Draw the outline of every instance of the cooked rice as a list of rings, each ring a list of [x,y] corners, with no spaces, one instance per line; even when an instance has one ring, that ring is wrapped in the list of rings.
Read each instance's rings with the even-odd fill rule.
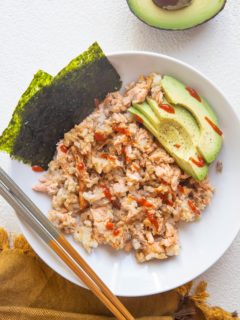
[[[52,209],[49,213],[49,219],[60,229],[64,232],[73,234],[75,240],[80,242],[89,253],[100,244],[107,244],[117,250],[134,251],[138,261],[142,262],[154,259],[162,259],[179,254],[178,223],[182,221],[189,222],[199,219],[201,213],[211,201],[213,190],[208,181],[198,182],[184,173],[154,138],[126,109],[134,102],[143,102],[148,94],[160,103],[162,99],[162,93],[159,83],[160,76],[154,74],[147,77],[140,77],[138,81],[130,85],[123,96],[118,92],[110,93],[91,115],[64,135],[64,139],[58,143],[56,157],[49,165],[49,170],[39,185],[35,186],[34,190],[47,193],[52,197]]]

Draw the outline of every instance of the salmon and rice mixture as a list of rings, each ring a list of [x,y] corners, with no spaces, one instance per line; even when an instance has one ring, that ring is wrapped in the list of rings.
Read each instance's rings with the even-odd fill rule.
[[[163,96],[159,83],[160,75],[152,74],[147,77],[140,77],[137,82],[130,84],[123,96],[118,92],[109,93],[102,103],[96,102],[96,110],[82,122],[64,135],[64,139],[59,142],[54,160],[50,162],[47,174],[40,180],[40,184],[34,187],[34,190],[47,193],[52,199],[52,209],[49,213],[49,218],[57,228],[68,234],[72,234],[75,240],[81,243],[88,253],[100,245],[106,244],[117,250],[134,251],[137,261],[142,262],[154,259],[165,259],[179,254],[178,225],[180,221],[191,222],[199,219],[201,213],[210,202],[214,191],[208,181],[198,182],[183,172],[175,162],[148,131],[141,125],[141,119],[135,117],[126,110],[133,102],[143,102],[148,95],[161,104]]]

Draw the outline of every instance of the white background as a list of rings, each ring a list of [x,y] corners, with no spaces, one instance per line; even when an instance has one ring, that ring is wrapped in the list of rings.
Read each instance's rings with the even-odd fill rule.
[[[191,64],[207,75],[224,93],[240,116],[240,110],[238,105],[240,101],[240,2],[236,0],[228,0],[226,7],[222,13],[213,20],[206,24],[191,30],[176,32],[161,31],[150,28],[139,21],[130,13],[125,0],[107,0],[101,1],[87,0],[0,0],[0,132],[6,127],[14,107],[20,96],[26,88],[37,70],[42,69],[54,75],[74,57],[84,50],[93,42],[97,40],[105,52],[129,50],[142,50],[153,51],[170,55]],[[240,249],[240,234],[229,250],[213,267],[199,278],[209,281],[210,303],[226,307],[229,311],[240,310],[239,300],[240,294]],[[0,225],[13,233],[21,231],[12,209],[0,198]],[[226,202],[226,215],[228,210]],[[240,140],[240,136],[235,138]]]

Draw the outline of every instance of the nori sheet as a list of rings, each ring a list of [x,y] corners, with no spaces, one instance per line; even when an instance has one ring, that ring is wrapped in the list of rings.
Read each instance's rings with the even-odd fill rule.
[[[0,151],[4,151],[11,154],[15,141],[15,140],[19,133],[22,125],[22,113],[24,112],[26,103],[40,90],[45,86],[50,84],[53,78],[52,76],[45,72],[40,69],[34,76],[34,77],[26,91],[22,95],[17,105],[7,128],[3,132],[3,133],[0,137]]]
[[[64,133],[70,130],[74,125],[79,123],[91,113],[94,109],[94,98],[102,100],[108,92],[119,90],[121,86],[120,76],[110,63],[97,43],[94,43],[88,50],[74,59],[52,79],[51,76],[39,71],[35,76],[29,87],[22,97],[13,115],[13,117],[8,127],[0,138],[0,150],[6,151],[13,157],[31,165],[38,165],[46,169],[55,152],[57,142],[63,137]]]

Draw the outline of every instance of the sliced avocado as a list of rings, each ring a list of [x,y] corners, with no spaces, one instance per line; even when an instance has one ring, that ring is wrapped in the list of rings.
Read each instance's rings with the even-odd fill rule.
[[[174,106],[170,105],[173,108],[174,112],[175,113],[170,113],[161,108],[155,100],[147,97],[147,101],[152,110],[158,118],[159,120],[168,119],[177,119],[177,120],[188,132],[192,137],[193,143],[194,141],[195,146],[197,146],[199,140],[200,134],[200,130],[196,121],[189,111],[179,106]],[[168,101],[164,99],[163,101],[163,105],[169,105],[169,103]]]
[[[209,104],[206,99],[201,96],[202,103],[209,114],[211,118],[211,119],[216,125],[220,125],[219,124],[217,116]]]
[[[156,0],[127,0],[130,9],[134,14],[138,18],[145,23],[151,26],[159,29],[176,30],[181,30],[191,28],[195,26],[199,25],[211,19],[219,13],[225,6],[226,0],[196,0],[192,1],[189,5],[184,8],[178,7],[179,10],[166,10],[160,7],[159,4],[156,4]],[[162,2],[158,0],[159,3]],[[166,3],[167,1],[163,1]]]
[[[156,115],[155,114],[152,110],[150,106],[145,102],[141,104],[133,104],[133,107],[139,111],[151,122],[153,126],[157,129],[160,127],[160,122]]]
[[[127,110],[134,115],[136,115],[138,118],[139,121],[141,119],[143,125],[156,137],[158,136],[158,131],[152,124],[144,115],[144,114],[140,112],[140,111],[133,107],[131,107]]]
[[[194,117],[198,124],[200,128],[200,136],[199,141],[197,147],[199,151],[204,158],[209,164],[215,160],[217,156],[221,149],[222,143],[221,131],[218,128],[218,123],[216,115],[205,99],[204,99],[197,94],[198,99],[197,99],[191,95],[184,84],[170,76],[164,76],[161,82],[162,88],[164,92],[165,98],[172,104],[181,106],[187,109]],[[213,129],[214,124],[218,130]]]
[[[162,119],[158,128],[154,127],[153,123],[155,122],[148,113],[148,119],[144,114],[134,107],[132,107],[127,110],[131,113],[141,118],[143,124],[157,139],[166,150],[175,160],[178,164],[186,173],[190,175],[197,180],[201,181],[205,178],[208,172],[208,167],[206,164],[201,167],[198,166],[189,159],[199,159],[199,154],[194,144],[191,136],[184,127],[174,119]],[[155,118],[155,114],[153,114],[153,118]]]

